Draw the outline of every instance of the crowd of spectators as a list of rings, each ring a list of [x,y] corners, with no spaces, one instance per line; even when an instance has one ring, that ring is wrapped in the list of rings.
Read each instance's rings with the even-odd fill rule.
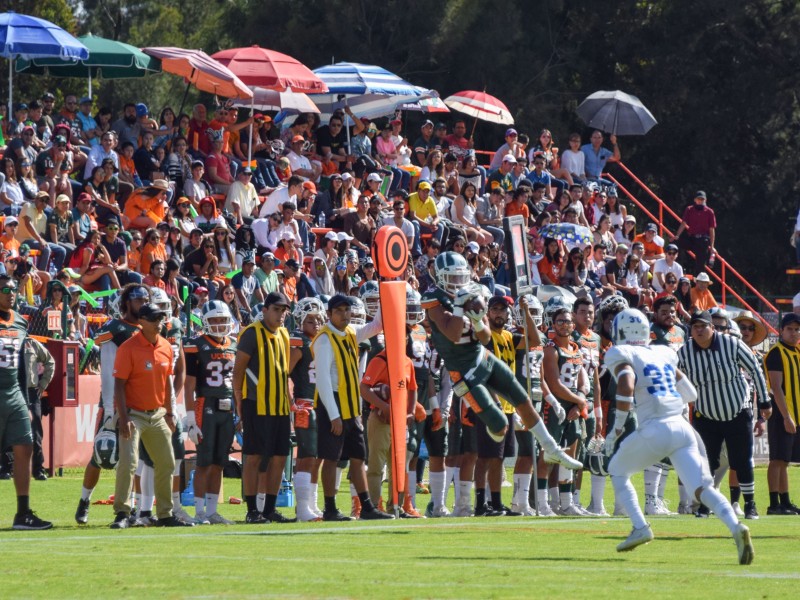
[[[675,293],[682,302],[682,314],[714,305],[706,280],[688,286],[674,246],[664,242],[651,222],[637,234],[637,222],[602,175],[607,162],[621,159],[616,137],[594,131],[585,145],[577,132],[569,135],[569,149],[560,153],[549,130],[543,129],[535,141],[511,128],[486,167],[480,165],[464,119],[455,117],[451,127],[425,119],[418,132],[407,131],[398,117],[381,124],[337,111],[322,125],[318,114],[300,114],[289,124],[276,124],[268,114],[241,115],[230,103],[214,107],[212,115],[202,103],[192,107],[191,114],[177,114],[168,106],[155,113],[145,103],[125,103],[121,114],[69,93],[59,103],[49,92],[39,99],[15,105],[12,118],[2,122],[6,146],[0,171],[0,208],[4,214],[0,271],[11,272],[30,293],[22,296],[36,308],[46,300],[49,282],[60,279],[74,295],[114,289],[133,281],[163,288],[186,315],[210,299],[225,298],[241,326],[249,323],[251,310],[271,291],[283,291],[293,302],[305,296],[356,291],[363,282],[376,278],[370,250],[378,227],[395,224],[406,236],[411,253],[407,277],[416,288],[430,284],[432,263],[439,251],[454,250],[466,256],[476,279],[498,294],[507,294],[509,281],[502,218],[519,214],[526,220],[534,283],[564,286],[597,299],[615,293],[646,309],[660,294]],[[538,234],[544,226],[561,222],[590,228],[594,243],[576,246]]]

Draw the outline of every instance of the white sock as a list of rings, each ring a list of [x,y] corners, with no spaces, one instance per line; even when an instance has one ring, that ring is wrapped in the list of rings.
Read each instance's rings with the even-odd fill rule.
[[[408,494],[410,498],[411,504],[414,507],[416,507],[416,497],[417,479],[417,475],[416,470],[408,470]]]
[[[182,506],[180,495],[180,492],[173,492],[172,495],[172,500],[173,504],[172,511],[176,510]]]
[[[621,504],[626,510],[634,528],[639,529],[647,525],[645,518],[639,505],[635,490],[629,478],[624,476],[612,476],[611,478],[615,493],[615,501]]]
[[[262,513],[265,507],[266,495],[265,493],[257,493],[256,501],[257,505],[257,510]]]
[[[350,493],[351,497],[355,497],[359,495],[358,494],[354,485],[354,484],[351,483],[349,486]]]
[[[558,486],[548,488],[549,496],[549,503],[552,508],[558,508],[560,505],[559,499],[559,495]]]
[[[662,467],[661,478],[660,476],[659,483],[657,493],[657,497],[663,500],[664,498],[666,485],[668,480],[669,470]]]
[[[205,515],[206,506],[205,505],[205,497],[200,497],[196,496],[194,497],[195,507],[195,513],[198,518]]]
[[[314,483],[310,484],[311,487],[309,501],[309,507],[316,513],[320,512],[318,505],[318,483]]]
[[[514,474],[514,482],[516,493],[516,503],[524,507],[529,506],[529,497],[532,474]]]
[[[537,489],[537,497],[539,506],[539,510],[542,511],[544,507],[549,505],[548,498],[548,489]]]
[[[562,510],[572,505],[572,492],[559,492],[560,501],[560,505]]]
[[[311,485],[310,481],[311,477],[311,473],[307,472],[296,472],[294,478],[294,486],[296,497],[296,511],[307,510],[313,512],[310,506],[310,491]]]
[[[579,489],[575,489],[572,493],[572,503],[576,505],[580,505],[580,496],[581,490]]]
[[[513,484],[512,501],[511,500],[512,505],[520,503],[521,487],[520,478],[523,476],[514,472],[512,479]]]
[[[141,511],[152,511],[155,501],[154,488],[154,468],[142,463],[142,470],[140,478],[141,494]]]
[[[338,468],[338,466],[336,470],[335,487],[335,491],[337,494],[340,488],[343,472],[343,468]]]
[[[473,481],[459,481],[459,487],[460,491],[459,500],[459,505],[467,507],[472,507],[472,497]]]
[[[644,468],[644,483],[645,497],[648,501],[656,496],[661,475],[661,467],[657,465],[652,465]]]
[[[207,512],[209,515],[214,514],[217,512],[219,498],[219,494],[206,493],[205,497],[206,507]]]
[[[93,490],[94,488],[89,489],[84,487],[82,487],[81,498],[83,500],[90,500],[92,496]]]
[[[446,489],[445,484],[446,473],[444,471],[440,472],[435,472],[431,471],[429,475],[431,496],[434,510],[435,510],[443,506],[445,502],[445,493]]]
[[[557,443],[548,431],[542,419],[539,420],[539,421],[531,430],[534,436],[545,453],[550,454],[556,453],[559,448]]]
[[[605,476],[591,475],[591,489],[592,505],[595,510],[599,510],[604,507],[604,497],[607,478]]]
[[[712,487],[706,487],[702,492],[700,496],[701,501],[724,523],[731,533],[735,532],[739,522],[729,502],[719,491]]]
[[[446,467],[446,473],[450,473],[446,477],[445,497],[446,499],[449,486],[452,483],[454,490],[454,506],[457,506],[460,498],[460,467]]]

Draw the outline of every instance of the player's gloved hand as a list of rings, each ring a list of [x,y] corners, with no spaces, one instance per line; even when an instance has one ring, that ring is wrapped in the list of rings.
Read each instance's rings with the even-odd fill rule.
[[[112,414],[106,417],[103,423],[102,428],[107,430],[112,431],[116,430],[117,426],[118,416],[115,410]]]
[[[197,426],[196,419],[193,409],[187,412],[187,431],[188,435],[192,442],[196,445],[202,442],[203,437],[199,427]]]
[[[453,315],[459,317],[465,315],[464,306],[470,301],[477,296],[479,292],[473,286],[467,285],[456,292],[454,299],[454,308]]]
[[[559,424],[563,423],[566,418],[566,411],[561,404],[552,393],[546,396],[545,399],[550,406],[553,410],[558,420]]]
[[[605,446],[604,450],[607,457],[611,457],[615,451],[618,438],[620,433],[616,429],[612,429],[606,436],[605,441]]]

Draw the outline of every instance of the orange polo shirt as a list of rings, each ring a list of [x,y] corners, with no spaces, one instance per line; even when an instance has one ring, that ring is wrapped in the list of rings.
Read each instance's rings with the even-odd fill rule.
[[[159,336],[155,345],[149,342],[143,334],[138,334],[125,341],[117,350],[113,374],[114,378],[125,380],[126,405],[129,409],[147,411],[158,409],[167,405],[166,388],[168,376],[172,374],[173,352],[170,344],[163,336]]]

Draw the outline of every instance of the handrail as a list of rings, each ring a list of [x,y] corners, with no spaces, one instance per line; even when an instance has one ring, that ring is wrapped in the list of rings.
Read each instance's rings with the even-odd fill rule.
[[[780,310],[768,300],[733,267],[730,263],[717,253],[716,258],[720,266],[721,276],[714,272],[710,267],[706,266],[706,271],[722,285],[722,305],[726,304],[726,292],[731,294],[748,310],[760,316],[760,312],[751,306],[727,283],[727,276],[728,272],[740,282],[768,308],[773,312],[780,314]],[[627,189],[611,174],[605,173],[603,177],[613,181],[624,194],[631,201],[650,218],[658,223],[661,233],[667,232],[672,235],[671,231],[664,223],[664,210],[680,223],[683,219],[673,210],[627,167],[621,162],[615,162],[619,167],[654,200],[659,204],[659,217],[657,218]],[[762,317],[761,319],[769,331],[776,335],[778,331]]]

